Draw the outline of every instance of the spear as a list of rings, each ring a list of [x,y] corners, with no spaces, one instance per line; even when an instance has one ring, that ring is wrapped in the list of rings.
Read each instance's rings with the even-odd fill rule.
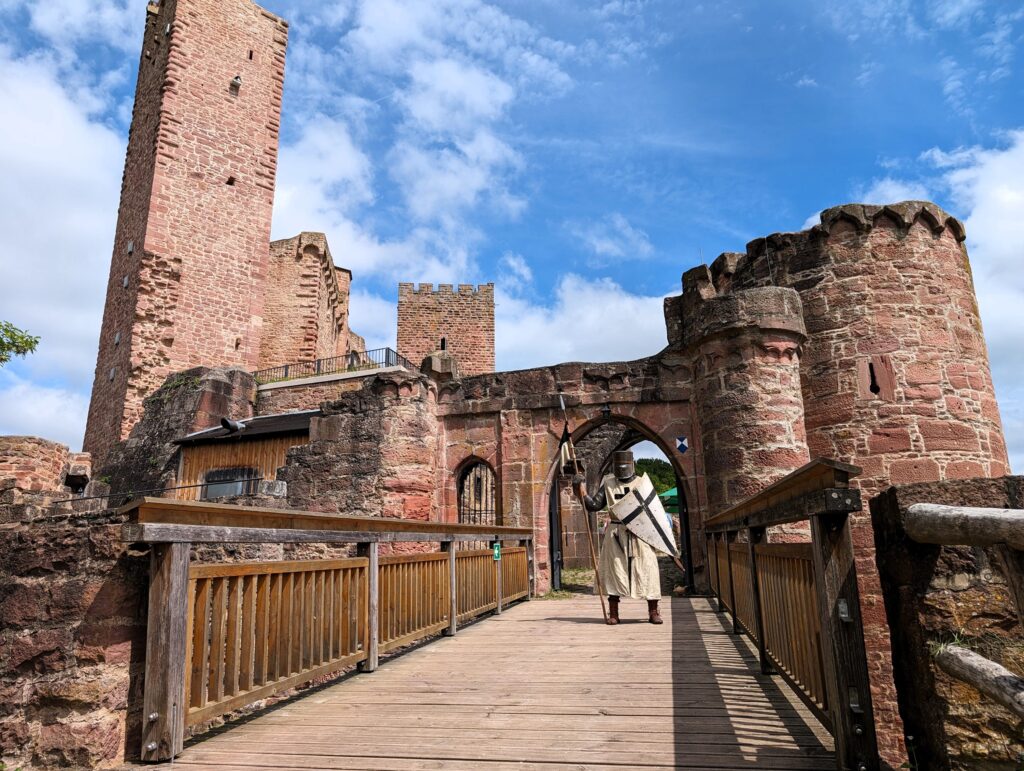
[[[608,618],[595,548],[593,534],[590,521],[590,514],[582,497],[578,496],[584,511],[584,519],[586,524],[589,548],[595,579],[595,592],[598,596],[600,601],[603,619],[607,625]],[[578,474],[580,467],[570,433],[566,407],[563,395],[559,393],[559,400],[563,414],[564,422],[562,441],[567,447],[574,474]]]

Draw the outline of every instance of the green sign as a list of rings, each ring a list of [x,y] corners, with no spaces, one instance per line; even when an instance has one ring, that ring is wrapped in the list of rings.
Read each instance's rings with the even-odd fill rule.
[[[493,545],[493,561],[500,561],[501,557],[501,546],[500,542],[495,542]]]

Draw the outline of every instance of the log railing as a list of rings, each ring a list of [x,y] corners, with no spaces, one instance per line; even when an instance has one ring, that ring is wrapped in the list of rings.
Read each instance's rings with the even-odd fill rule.
[[[164,499],[143,499],[125,507],[131,521],[123,527],[123,540],[151,544],[151,565],[143,706],[142,760],[170,760],[183,749],[184,729],[306,683],[323,679],[355,664],[368,673],[377,667],[380,654],[438,633],[455,634],[459,623],[533,594],[535,583],[532,531],[526,528],[458,525],[394,519],[340,516]],[[351,543],[357,546],[356,558],[294,561],[190,564],[192,543],[300,543],[304,542]],[[378,555],[380,542],[439,542],[442,551]],[[455,542],[509,543],[496,561],[496,550],[455,551]]]
[[[918,543],[955,546],[993,547],[1002,568],[1016,611],[1019,625],[1024,629],[1024,510],[955,506],[925,503],[909,505],[904,516],[903,526],[907,535]],[[973,687],[1011,712],[1020,720],[1024,720],[1024,679],[1000,664],[959,645],[950,645],[939,648],[934,661],[946,674]]]
[[[753,496],[709,519],[706,524],[710,584],[720,612],[728,612],[733,633],[746,632],[757,646],[762,673],[779,673],[835,737],[838,769],[879,769],[879,765],[854,559],[848,520],[849,513],[861,510],[860,492],[849,487],[849,478],[861,472],[857,467],[819,458]],[[811,540],[807,543],[766,543],[767,527],[809,520]]]

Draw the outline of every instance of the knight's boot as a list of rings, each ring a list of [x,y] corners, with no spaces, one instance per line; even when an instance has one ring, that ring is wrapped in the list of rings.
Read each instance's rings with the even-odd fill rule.
[[[610,596],[608,599],[609,603],[609,613],[607,621],[607,625],[615,625],[619,624],[619,598]]]
[[[663,620],[660,615],[658,606],[660,602],[657,600],[648,600],[649,623],[656,624],[662,624]]]

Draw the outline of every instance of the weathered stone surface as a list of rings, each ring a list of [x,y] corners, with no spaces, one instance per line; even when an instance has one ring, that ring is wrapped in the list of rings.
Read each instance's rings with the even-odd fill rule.
[[[442,347],[457,360],[462,374],[468,376],[494,372],[495,365],[494,310],[494,285],[490,283],[478,286],[460,285],[456,288],[442,283],[435,291],[431,284],[421,284],[417,287],[410,283],[399,283],[398,305],[397,352],[416,365],[434,351]]]

